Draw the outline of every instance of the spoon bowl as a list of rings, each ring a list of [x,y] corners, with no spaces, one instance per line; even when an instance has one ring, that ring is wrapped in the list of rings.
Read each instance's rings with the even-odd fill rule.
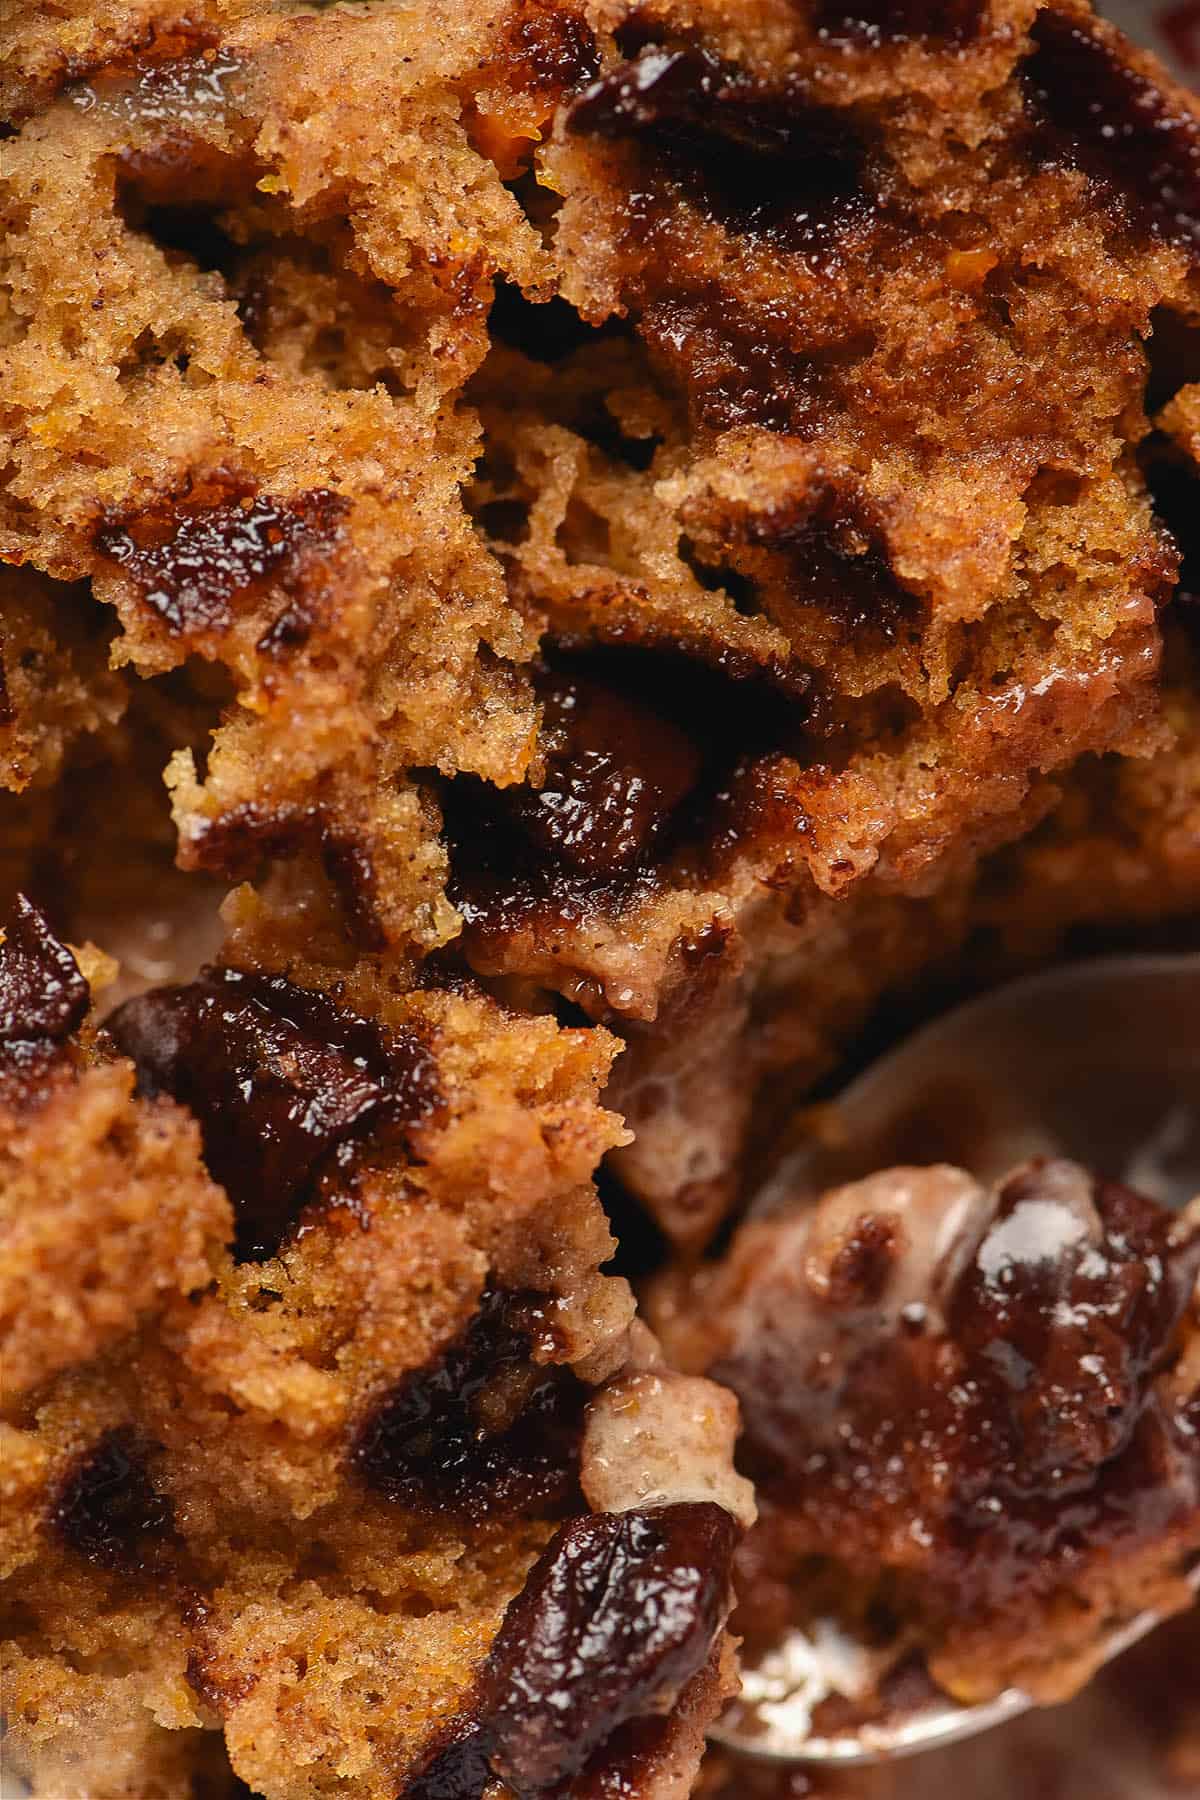
[[[1058,967],[993,990],[919,1031],[860,1075],[829,1106],[814,1110],[811,1134],[779,1162],[749,1210],[755,1219],[791,1212],[824,1191],[895,1164],[955,1163],[987,1183],[1032,1156],[1068,1156],[1171,1207],[1180,1208],[1200,1192],[1200,953],[1125,956]],[[1014,1688],[978,1706],[963,1706],[934,1690],[838,1736],[812,1734],[812,1712],[829,1695],[860,1702],[876,1692],[881,1660],[829,1620],[794,1632],[743,1679],[743,1692],[712,1734],[730,1749],[771,1760],[853,1766],[940,1747],[990,1729],[1027,1710],[1034,1702]],[[1157,1614],[1144,1612],[1121,1623],[1105,1643],[1103,1662],[1123,1652],[1160,1622]]]

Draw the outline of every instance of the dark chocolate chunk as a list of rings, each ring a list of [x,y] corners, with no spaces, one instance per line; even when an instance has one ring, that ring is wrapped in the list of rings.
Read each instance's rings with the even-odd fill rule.
[[[130,1434],[118,1429],[106,1433],[70,1472],[59,1491],[51,1512],[53,1526],[72,1550],[97,1567],[133,1574],[146,1567],[155,1543],[171,1533],[173,1517],[170,1499],[156,1492]]]
[[[554,654],[537,679],[546,714],[547,777],[541,789],[513,788],[499,792],[470,777],[458,777],[443,792],[443,808],[451,854],[451,895],[465,916],[467,953],[525,927],[548,933],[604,910],[615,915],[651,892],[669,858],[705,856],[713,838],[750,826],[742,801],[756,776],[736,777],[736,765],[753,763],[758,748],[799,744],[808,710],[808,675],[802,670],[769,669],[731,652],[708,666],[697,654],[633,647],[616,624],[611,648]]]
[[[648,302],[639,329],[656,363],[681,382],[697,424],[721,431],[751,424],[772,431],[802,435],[822,411],[822,369],[818,358],[798,354],[788,339],[786,316],[775,317],[769,309],[750,304],[713,284],[693,289],[673,287]]]
[[[581,676],[566,673],[543,689],[547,776],[541,790],[513,791],[517,822],[539,851],[570,869],[597,877],[612,876],[650,858],[671,814],[694,785],[701,761],[693,742],[671,722],[615,690]]]
[[[390,1031],[282,978],[214,968],[189,986],[160,988],[127,1002],[106,1023],[119,1049],[134,1060],[142,1093],[166,1092],[189,1107],[201,1121],[207,1165],[227,1190],[235,1208],[237,1253],[251,1261],[273,1254],[337,1149],[373,1136],[403,1132],[430,1114],[439,1100],[435,1064],[428,1050],[410,1032]]]
[[[0,647],[0,727],[8,726],[15,721],[16,715],[9,689],[5,662],[2,645]]]
[[[927,40],[936,44],[961,45],[978,35],[984,16],[984,0],[848,0],[819,0],[814,10],[814,25],[825,42],[878,47],[891,43]]]
[[[1030,30],[1036,48],[1022,68],[1027,105],[1038,124],[1030,146],[1037,160],[1080,167],[1116,192],[1129,206],[1133,220],[1174,244],[1200,247],[1200,125],[1188,107],[1172,100],[1149,76],[1129,67],[1102,27],[1050,9],[1040,11]]]
[[[489,934],[514,930],[531,917],[582,919],[600,900],[619,907],[635,895],[667,839],[672,817],[700,772],[703,761],[688,734],[639,698],[566,666],[546,673],[539,686],[546,712],[547,775],[541,789],[515,788],[500,793],[468,778],[457,780],[447,792],[444,809],[452,846],[452,895],[472,929]]]
[[[802,252],[815,267],[828,267],[845,233],[874,214],[876,203],[867,185],[865,141],[843,114],[814,103],[798,81],[770,84],[698,47],[670,49],[651,44],[585,89],[569,108],[568,127],[573,133],[635,139],[659,159],[663,173],[699,207],[732,231],[764,237],[781,250]]]
[[[53,934],[45,915],[23,895],[18,894],[0,946],[0,1059],[21,1065],[44,1055],[78,1028],[87,1014],[90,991],[70,950]]]
[[[481,1800],[487,1786],[493,1779],[488,1757],[490,1742],[486,1729],[471,1722],[456,1722],[448,1741],[440,1742],[418,1773],[407,1782],[398,1800]]]
[[[683,1503],[618,1514],[587,1514],[563,1526],[531,1569],[521,1593],[510,1604],[484,1670],[481,1685],[482,1713],[491,1744],[490,1765],[523,1800],[546,1794],[582,1771],[610,1737],[629,1721],[665,1709],[706,1660],[728,1603],[731,1560],[738,1533],[732,1517],[713,1503]]]
[[[349,503],[328,489],[316,489],[285,500],[249,495],[190,510],[182,506],[162,507],[102,529],[97,538],[98,548],[132,576],[146,602],[175,634],[227,630],[233,619],[232,601],[271,579],[288,588],[299,583],[308,560],[328,552],[336,542]]]
[[[540,0],[519,0],[506,32],[507,47],[518,60],[517,76],[528,80],[536,90],[557,98],[572,88],[596,75],[599,60],[595,37],[582,12]]]
[[[924,617],[926,601],[905,587],[894,572],[883,525],[865,499],[850,486],[825,480],[803,496],[795,508],[747,515],[742,527],[747,542],[778,554],[785,562],[787,574],[798,601],[828,614],[850,635],[874,632],[889,642]]]
[[[535,1322],[530,1313],[530,1297],[488,1289],[468,1327],[429,1364],[404,1376],[360,1430],[351,1457],[366,1482],[389,1498],[417,1511],[459,1510],[475,1520],[508,1515],[535,1504],[542,1512],[578,1503],[578,1451],[586,1389],[569,1369],[531,1363],[531,1344]]]
[[[947,1314],[950,1330],[970,1360],[971,1375],[998,1424],[993,1436],[1017,1446],[1003,1477],[1009,1491],[1066,1492],[1122,1452],[1131,1441],[1143,1407],[1147,1383],[1167,1353],[1195,1279],[1198,1255],[1170,1247],[1171,1214],[1120,1184],[1097,1182],[1088,1191],[1072,1164],[1034,1161],[1005,1182],[995,1215],[956,1288]]]

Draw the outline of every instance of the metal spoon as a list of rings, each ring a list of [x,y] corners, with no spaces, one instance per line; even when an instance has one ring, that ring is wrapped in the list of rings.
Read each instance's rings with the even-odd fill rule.
[[[1126,957],[1064,966],[1012,983],[964,1006],[924,1029],[872,1066],[816,1117],[817,1131],[777,1166],[751,1208],[757,1219],[790,1210],[827,1189],[896,1163],[954,1162],[987,1182],[1033,1154],[1067,1155],[1178,1209],[1200,1192],[1200,953]],[[1016,1688],[969,1708],[939,1695],[833,1738],[810,1735],[812,1711],[827,1696],[869,1697],[882,1670],[879,1658],[830,1622],[806,1632],[793,1631],[768,1659],[745,1674],[742,1693],[712,1735],[733,1750],[774,1760],[852,1766],[940,1747],[999,1725],[1034,1704]],[[1106,1642],[1103,1661],[1111,1660],[1161,1622],[1148,1611],[1122,1623]],[[1190,1577],[1200,1592],[1200,1567]]]

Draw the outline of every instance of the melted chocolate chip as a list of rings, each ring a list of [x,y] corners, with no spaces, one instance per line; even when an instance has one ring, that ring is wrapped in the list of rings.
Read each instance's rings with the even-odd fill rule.
[[[563,1525],[532,1569],[522,1591],[509,1606],[482,1676],[482,1712],[491,1745],[490,1764],[522,1800],[546,1794],[583,1771],[596,1753],[627,1722],[664,1709],[706,1661],[728,1601],[731,1559],[738,1532],[732,1517],[713,1503],[686,1503],[619,1514],[588,1514]]]
[[[583,14],[545,0],[520,0],[506,33],[506,42],[520,63],[519,74],[531,83],[534,89],[557,97],[595,75],[599,60],[595,37]]]
[[[8,685],[6,665],[2,646],[0,646],[0,727],[8,726],[15,721],[16,713],[11,698]]]
[[[146,602],[174,634],[227,630],[233,619],[232,601],[273,580],[286,589],[299,584],[310,561],[328,553],[338,539],[349,502],[329,489],[316,489],[285,500],[247,496],[191,510],[165,506],[103,529],[98,535],[97,547],[131,576]]]
[[[565,673],[543,690],[547,777],[541,789],[514,792],[514,814],[524,833],[540,854],[587,877],[608,878],[650,859],[672,813],[695,783],[701,760],[691,740],[673,724],[616,691],[579,674]]]
[[[1144,1404],[1147,1381],[1161,1364],[1187,1303],[1200,1255],[1172,1251],[1169,1242],[1170,1214],[1126,1187],[1100,1182],[1088,1193],[1063,1172],[1071,1165],[1035,1162],[1002,1187],[996,1212],[953,1296],[947,1313],[950,1330],[969,1360],[972,1376],[999,1426],[994,1435],[1020,1447],[1005,1467],[1003,1486],[1013,1493],[1070,1491],[1130,1444]]]
[[[800,260],[799,280],[830,276],[849,252],[885,227],[873,150],[846,113],[815,104],[797,77],[772,84],[697,47],[669,48],[646,38],[646,23],[623,35],[637,54],[584,90],[568,112],[570,131],[624,141],[635,165],[621,177],[627,194],[623,230],[624,298],[656,366],[681,387],[696,425],[717,431],[749,425],[803,436],[836,406],[846,346],[805,346],[788,296],[750,298],[742,287],[694,273],[694,226],[680,202],[724,230]]]
[[[746,520],[746,536],[751,543],[783,554],[797,599],[830,615],[849,635],[872,631],[892,642],[906,626],[917,622],[926,607],[922,599],[903,586],[893,569],[883,530],[864,501],[830,483],[815,490],[797,513],[754,514]]]
[[[387,935],[382,923],[378,907],[378,880],[374,860],[369,850],[357,839],[330,829],[326,825],[321,836],[322,860],[326,875],[341,897],[350,925],[359,944],[368,949],[383,950],[387,944]]]
[[[398,1800],[481,1800],[486,1788],[493,1778],[488,1759],[490,1743],[486,1730],[471,1721],[456,1721],[449,1734],[449,1741],[440,1742],[421,1769],[404,1787]]]
[[[419,1512],[457,1510],[476,1520],[508,1515],[531,1506],[550,1511],[578,1502],[578,1449],[586,1390],[569,1369],[531,1363],[531,1345],[536,1323],[531,1314],[532,1297],[489,1289],[466,1329],[429,1364],[404,1376],[362,1427],[351,1455],[362,1478],[388,1498]]]
[[[671,289],[647,303],[639,328],[654,361],[682,384],[692,416],[701,425],[721,431],[747,425],[803,436],[824,411],[824,371],[820,357],[799,355],[788,340],[786,314],[748,303],[713,284],[696,289]]]
[[[691,862],[726,853],[726,835],[736,844],[754,822],[744,803],[756,781],[755,746],[799,742],[807,709],[805,675],[740,663],[735,652],[715,669],[686,654],[620,647],[617,626],[612,649],[557,653],[539,674],[539,693],[545,707],[547,772],[542,788],[497,790],[460,776],[444,791],[443,808],[451,851],[451,895],[465,916],[468,951],[527,926],[547,930],[580,922],[600,908],[617,913],[642,899],[682,856]]]
[[[81,1025],[89,1006],[89,989],[70,950],[55,936],[44,914],[23,895],[18,894],[0,946],[0,1062],[21,1068],[43,1060]]]
[[[701,757],[687,734],[635,697],[566,667],[543,678],[541,692],[546,711],[547,773],[541,790],[513,789],[500,793],[470,779],[453,783],[444,806],[453,848],[451,893],[472,929],[505,932],[547,909],[565,919],[582,918],[600,895],[617,906],[631,899],[666,839],[671,819],[700,774]]]
[[[978,35],[984,15],[984,0],[855,0],[852,5],[843,0],[820,0],[814,11],[814,23],[821,38],[830,43],[879,47],[885,44],[925,40],[943,44],[962,45]]]
[[[673,1721],[668,1717],[643,1717],[628,1721],[614,1732],[588,1766],[570,1785],[570,1800],[637,1800],[653,1790],[651,1784],[661,1777],[660,1757],[673,1729]],[[801,1800],[799,1794],[791,1800]]]
[[[778,1262],[734,1351],[708,1372],[739,1395],[743,1424],[738,1465],[758,1483],[766,1522],[752,1550],[762,1567],[770,1567],[772,1512],[788,1518],[788,1554],[830,1557],[874,1583],[894,1559],[898,1533],[923,1548],[914,1608],[950,1617],[1004,1605],[1032,1587],[1043,1593],[1085,1553],[1149,1539],[1169,1528],[1200,1475],[1197,1451],[1153,1380],[1169,1361],[1200,1263],[1200,1233],[1185,1245],[1171,1241],[1172,1215],[1127,1189],[1093,1180],[1073,1163],[1033,1162],[957,1221],[959,1245],[922,1275],[928,1245],[906,1237],[914,1215],[905,1212],[886,1243],[869,1216],[847,1224],[843,1259],[834,1257],[825,1291],[815,1294],[801,1262],[792,1278]],[[740,1626],[757,1629],[753,1591]]]
[[[245,801],[203,825],[188,844],[189,865],[235,879],[249,879],[266,859],[292,857],[307,849],[319,855],[325,873],[337,891],[357,941],[366,949],[383,949],[388,939],[377,908],[378,884],[373,859],[366,845],[331,824],[321,806],[262,805]]]
[[[156,1491],[129,1433],[116,1430],[106,1433],[69,1474],[58,1493],[51,1514],[53,1526],[73,1551],[100,1568],[135,1574],[147,1567],[155,1543],[170,1533],[173,1517],[170,1500]]]
[[[1128,66],[1100,28],[1047,8],[1039,13],[1030,31],[1036,48],[1022,70],[1027,107],[1040,124],[1033,137],[1033,154],[1041,161],[1080,167],[1120,195],[1132,210],[1134,221],[1175,244],[1200,247],[1200,125],[1187,107],[1172,100],[1150,77]]]
[[[30,1107],[40,1102],[43,1082],[65,1051],[68,1037],[84,1023],[90,1000],[89,989],[70,950],[56,938],[45,915],[23,895],[17,895],[4,930],[4,943],[0,943],[0,1087],[6,1104]]]
[[[520,1800],[565,1800],[566,1789],[581,1800],[632,1800],[640,1793],[670,1724],[665,1715],[684,1686],[704,1665],[726,1612],[737,1527],[729,1515],[712,1503],[680,1503],[618,1514],[585,1514],[562,1526],[530,1571],[520,1594],[511,1602],[480,1677],[473,1716],[454,1720],[399,1800],[480,1800],[495,1776]]]
[[[332,1174],[332,1156],[370,1137],[401,1135],[431,1114],[438,1101],[436,1066],[424,1044],[403,1029],[390,1031],[282,978],[214,968],[188,986],[159,988],[125,1003],[106,1022],[117,1047],[134,1061],[142,1093],[167,1093],[191,1108],[201,1123],[207,1165],[227,1190],[235,1209],[237,1254],[246,1261],[273,1255],[323,1173]]]
[[[874,203],[866,187],[866,148],[862,138],[842,113],[814,104],[798,81],[770,84],[700,48],[667,49],[651,45],[586,88],[569,110],[568,129],[576,133],[635,139],[658,157],[663,173],[706,213],[733,231],[764,238],[780,250],[803,253],[815,269],[829,266],[845,233],[874,214]]]

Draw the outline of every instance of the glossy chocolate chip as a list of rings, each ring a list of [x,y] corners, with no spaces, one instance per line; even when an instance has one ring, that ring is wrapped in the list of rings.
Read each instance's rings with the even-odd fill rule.
[[[1073,1164],[1037,1160],[1011,1177],[1001,1190],[995,1215],[956,1287],[948,1311],[948,1326],[969,1360],[971,1378],[992,1413],[994,1440],[1015,1439],[1020,1446],[1007,1481],[1018,1490],[1047,1493],[1067,1488],[1119,1454],[1134,1436],[1148,1383],[1170,1346],[1195,1278],[1198,1253],[1171,1242],[1172,1216],[1119,1183],[1091,1182]]]
[[[445,817],[452,844],[452,894],[474,934],[503,937],[531,918],[567,921],[583,918],[599,904],[620,908],[643,887],[666,841],[673,816],[699,775],[703,761],[689,733],[638,695],[571,665],[543,671],[538,687],[545,711],[546,776],[541,788],[515,788],[499,793],[469,778],[460,778],[446,791]]]
[[[765,667],[735,653],[713,659],[639,644],[637,633],[616,626],[611,647],[555,653],[538,675],[538,692],[545,709],[546,777],[540,789],[512,788],[500,792],[471,777],[458,777],[442,794],[451,859],[451,895],[465,918],[467,955],[489,954],[489,945],[528,927],[553,943],[556,932],[604,912],[618,915],[646,896],[682,856],[694,864],[714,849],[723,857],[728,834],[741,844],[754,826],[744,803],[757,776],[740,769],[777,745],[799,746],[809,711],[809,678],[805,671]]]
[[[476,1519],[503,1517],[535,1505],[543,1513],[578,1502],[577,1465],[586,1388],[567,1368],[535,1365],[531,1359],[532,1332],[527,1317],[531,1297],[489,1289],[466,1329],[432,1362],[407,1374],[363,1425],[351,1454],[358,1471],[373,1488],[410,1509],[437,1513],[450,1509]]]
[[[562,5],[560,0],[518,0],[506,29],[506,47],[516,61],[515,76],[528,81],[535,90],[555,97],[595,75],[599,61],[595,37],[581,9],[577,11]]]
[[[108,1432],[72,1469],[59,1491],[51,1513],[54,1528],[73,1551],[97,1567],[129,1573],[142,1570],[153,1553],[154,1541],[167,1537],[173,1524],[170,1500],[156,1491],[130,1435],[117,1430]]]
[[[1037,160],[1081,167],[1125,201],[1133,221],[1171,242],[1194,249],[1200,247],[1200,126],[1192,110],[1127,63],[1125,55],[1107,36],[1104,27],[1049,8],[1040,11],[1030,31],[1036,48],[1021,70],[1028,110],[1037,123],[1031,145]]]
[[[736,1524],[722,1508],[710,1503],[682,1503],[617,1514],[586,1514],[561,1528],[533,1567],[519,1596],[509,1605],[482,1680],[482,1713],[491,1742],[491,1766],[523,1800],[546,1794],[582,1771],[606,1742],[628,1721],[666,1709],[706,1660],[727,1606]]]
[[[284,979],[215,968],[191,985],[154,990],[124,1004],[106,1024],[118,1048],[135,1062],[140,1090],[150,1095],[166,1092],[189,1107],[201,1121],[207,1165],[229,1193],[235,1209],[237,1254],[251,1261],[274,1253],[335,1151],[372,1134],[402,1132],[430,1114],[439,1100],[435,1065],[429,1051],[410,1032],[390,1031]]]
[[[930,1267],[913,1211],[846,1221],[836,1256],[823,1258],[821,1292],[811,1288],[804,1240],[763,1264],[760,1288],[749,1271],[737,1300],[748,1323],[732,1353],[707,1372],[737,1393],[743,1410],[738,1466],[756,1481],[768,1521],[747,1561],[749,1572],[770,1567],[772,1514],[788,1519],[786,1557],[829,1557],[875,1584],[881,1569],[920,1570],[913,1605],[941,1618],[1019,1604],[1021,1597],[1072,1579],[1081,1558],[1149,1542],[1195,1501],[1198,1441],[1158,1377],[1179,1346],[1178,1328],[1200,1267],[1200,1232],[1184,1240],[1171,1212],[1070,1162],[1034,1160],[958,1220],[954,1245]],[[739,1623],[753,1636],[773,1603],[768,1578]]]
[[[875,203],[866,178],[867,146],[857,130],[840,112],[814,103],[798,81],[770,83],[697,47],[672,48],[651,44],[583,90],[568,113],[568,129],[577,134],[635,140],[659,160],[660,172],[706,214],[736,233],[765,237],[779,249],[803,253],[814,267],[830,267],[844,233],[873,212]]]
[[[819,0],[812,17],[819,34],[825,41],[874,47],[911,41],[927,41],[935,44],[960,45],[979,35],[985,12],[984,0],[851,0]]]
[[[68,1037],[83,1021],[89,1005],[89,989],[70,950],[54,934],[44,914],[23,895],[18,894],[0,946],[0,1057],[17,1064],[30,1060]]]
[[[233,599],[271,579],[291,586],[308,557],[328,551],[335,542],[349,505],[343,497],[327,489],[315,489],[286,500],[263,496],[236,498],[199,508],[160,509],[103,529],[96,545],[134,580],[146,603],[174,634],[227,630],[233,619]]]
[[[542,853],[577,871],[604,878],[650,858],[670,816],[696,782],[701,757],[689,738],[669,721],[613,689],[583,676],[564,673],[544,689],[545,732],[548,743],[547,777],[540,791],[525,790],[514,795],[519,824]]]
[[[889,642],[923,622],[927,603],[904,586],[895,572],[883,525],[860,493],[832,481],[817,484],[793,513],[784,507],[773,513],[748,515],[743,528],[748,542],[779,554],[798,602],[829,614],[849,636],[861,637],[869,632]]]

